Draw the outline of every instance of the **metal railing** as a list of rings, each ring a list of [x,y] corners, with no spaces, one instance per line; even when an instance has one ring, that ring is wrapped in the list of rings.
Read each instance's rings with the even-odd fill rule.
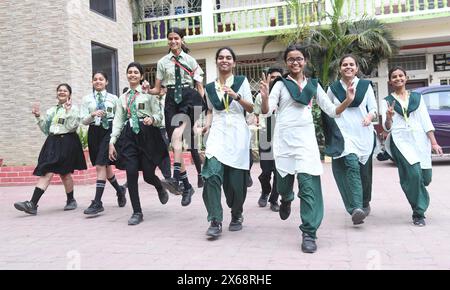
[[[271,0],[261,1],[254,1],[231,0],[222,2],[228,5],[215,6],[211,11],[205,11],[152,18],[145,18],[142,22],[135,23],[133,31],[135,42],[147,43],[166,39],[167,31],[172,27],[184,28],[186,36],[193,37],[206,36],[210,37],[238,33],[256,33],[273,30],[293,28],[299,23],[303,25],[316,25],[325,20],[326,13],[332,12],[332,0],[299,0],[298,9],[294,10],[286,1],[267,3]],[[450,0],[347,0],[344,5],[343,15],[348,19],[358,19],[365,15],[392,21],[401,21],[401,17],[422,15],[440,12],[450,12]],[[212,14],[212,18],[206,16]],[[210,31],[205,34],[205,30]]]

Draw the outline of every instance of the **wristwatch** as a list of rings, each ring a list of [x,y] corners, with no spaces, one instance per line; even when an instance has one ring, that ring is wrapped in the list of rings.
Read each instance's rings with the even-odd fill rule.
[[[241,96],[238,92],[236,99],[234,100],[239,101],[241,100]]]

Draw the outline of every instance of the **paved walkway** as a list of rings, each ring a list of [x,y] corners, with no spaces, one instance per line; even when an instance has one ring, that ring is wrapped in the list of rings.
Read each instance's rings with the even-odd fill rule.
[[[429,188],[431,202],[427,215],[427,226],[422,228],[414,227],[411,222],[411,211],[399,184],[397,170],[390,162],[375,162],[373,190],[372,212],[363,225],[356,227],[352,225],[350,216],[346,213],[332,176],[330,164],[324,164],[325,172],[322,177],[325,206],[325,216],[318,233],[318,251],[314,254],[305,254],[300,251],[299,210],[299,198],[294,202],[289,220],[283,221],[267,207],[260,209],[257,205],[260,189],[257,177],[260,172],[259,163],[255,164],[252,171],[254,185],[249,190],[244,209],[244,229],[239,232],[229,232],[227,228],[230,219],[229,210],[225,209],[224,231],[220,240],[210,241],[206,239],[205,232],[208,226],[201,191],[197,189],[190,207],[180,207],[181,196],[170,195],[168,204],[160,205],[155,189],[141,180],[140,185],[144,222],[137,226],[128,226],[127,221],[131,214],[131,207],[128,201],[126,208],[118,208],[112,187],[108,184],[104,196],[105,211],[98,217],[86,218],[82,211],[90,204],[94,190],[92,185],[75,187],[75,196],[80,206],[77,210],[69,212],[62,211],[65,201],[63,186],[51,185],[41,200],[37,216],[30,216],[16,210],[13,206],[14,201],[29,200],[34,187],[0,187],[0,269],[233,269],[450,269],[450,191],[448,187],[450,163],[437,163],[433,169],[433,181]],[[196,180],[195,168],[190,166],[191,180]]]

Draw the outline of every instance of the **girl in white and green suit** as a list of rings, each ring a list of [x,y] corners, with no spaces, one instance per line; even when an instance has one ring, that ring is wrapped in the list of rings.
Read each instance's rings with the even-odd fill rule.
[[[317,248],[315,241],[317,232],[323,217],[323,201],[320,180],[320,176],[323,172],[312,115],[312,97],[316,98],[318,104],[330,117],[338,117],[353,100],[354,92],[350,91],[345,101],[337,107],[332,103],[316,79],[306,78],[304,71],[307,62],[305,49],[298,45],[291,45],[284,51],[284,58],[289,72],[287,76],[275,80],[269,96],[267,82],[261,82],[260,89],[262,99],[261,112],[270,115],[276,108],[277,112],[277,121],[274,129],[273,146],[273,151],[277,173],[277,189],[281,197],[280,218],[284,220],[290,216],[291,204],[295,197],[293,189],[294,179],[297,178],[299,182],[300,214],[302,221],[300,228],[303,237],[302,246],[302,252],[313,253]]]
[[[377,115],[377,108],[375,96],[370,81],[361,79],[356,76],[358,72],[358,65],[355,55],[344,55],[339,62],[341,79],[332,83],[328,89],[327,93],[333,103],[338,105],[346,99],[347,92],[351,89],[355,90],[355,99],[338,119],[327,119],[328,129],[324,129],[327,140],[326,154],[332,156],[332,171],[347,212],[352,216],[353,225],[362,224],[364,219],[369,215],[372,189],[372,155],[375,143],[375,131],[371,122]]]
[[[232,49],[228,47],[223,47],[216,52],[216,63],[218,70],[218,76],[217,80],[206,85],[207,103],[208,107],[206,124],[203,130],[204,134],[209,131],[205,153],[206,157],[205,164],[202,171],[202,175],[205,180],[203,191],[203,198],[208,214],[207,218],[211,223],[206,233],[209,237],[216,238],[222,233],[223,210],[221,204],[221,186],[224,191],[227,205],[231,210],[231,221],[229,225],[229,231],[238,231],[242,229],[243,217],[243,205],[246,197],[248,172],[250,164],[248,153],[250,149],[250,131],[246,122],[245,112],[253,112],[253,102],[249,83],[245,76],[233,75],[233,69],[236,64],[236,57]]]
[[[406,85],[407,79],[405,70],[400,67],[394,67],[388,72],[389,82],[395,91],[385,98],[385,102],[382,102],[382,108],[383,126],[386,131],[390,132],[385,145],[387,151],[397,165],[400,179],[401,186],[410,204],[413,211],[412,217],[414,226],[425,226],[425,212],[429,205],[429,195],[426,188],[431,182],[432,173],[431,154],[432,150],[439,154],[443,154],[442,149],[437,142],[434,133],[434,129],[424,101],[420,93],[406,91]]]

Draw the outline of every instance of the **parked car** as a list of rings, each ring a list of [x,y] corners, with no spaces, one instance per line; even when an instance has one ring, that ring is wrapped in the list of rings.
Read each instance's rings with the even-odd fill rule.
[[[441,86],[435,86],[423,87],[414,89],[415,92],[421,93],[425,102],[427,106],[428,111],[435,129],[435,136],[439,144],[442,148],[445,154],[450,154],[450,85],[443,85]]]

